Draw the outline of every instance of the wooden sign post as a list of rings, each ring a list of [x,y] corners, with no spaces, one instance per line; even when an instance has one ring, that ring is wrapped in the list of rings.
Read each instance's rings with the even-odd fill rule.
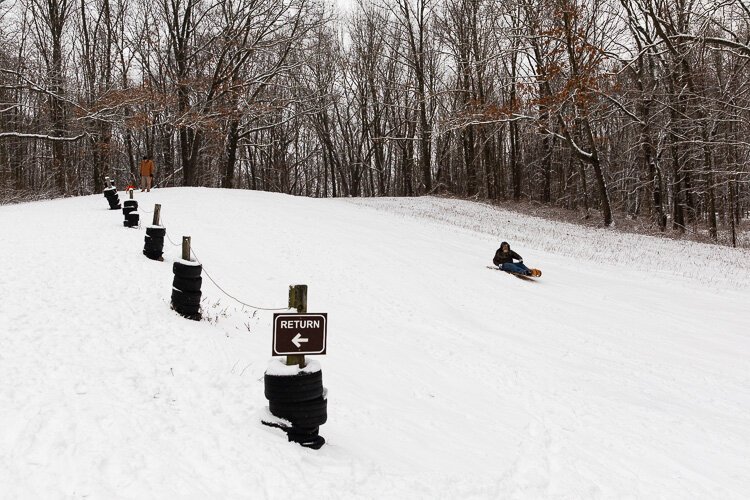
[[[308,289],[307,285],[293,285],[289,287],[289,298],[288,307],[296,309],[298,313],[307,313],[307,293]],[[300,368],[304,368],[306,366],[305,355],[291,355],[286,357],[286,365],[293,365],[297,364]]]

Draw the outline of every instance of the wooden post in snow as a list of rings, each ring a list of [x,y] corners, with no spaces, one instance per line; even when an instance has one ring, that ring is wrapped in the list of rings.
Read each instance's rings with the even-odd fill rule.
[[[288,307],[291,309],[296,309],[298,313],[307,313],[307,299],[308,285],[293,285],[289,287],[289,298]],[[286,365],[293,365],[297,364],[300,368],[304,368],[306,366],[305,355],[288,355],[286,359]]]
[[[160,213],[161,205],[159,204],[155,204],[152,225],[156,226],[160,225]]]
[[[189,236],[183,236],[182,247],[182,259],[188,261],[190,261],[190,253],[191,237]]]

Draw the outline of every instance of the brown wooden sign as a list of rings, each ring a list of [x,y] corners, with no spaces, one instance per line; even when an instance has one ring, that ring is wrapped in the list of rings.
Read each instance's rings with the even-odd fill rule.
[[[327,313],[304,313],[298,314],[286,313],[274,314],[272,356],[293,355],[326,355],[327,327]]]

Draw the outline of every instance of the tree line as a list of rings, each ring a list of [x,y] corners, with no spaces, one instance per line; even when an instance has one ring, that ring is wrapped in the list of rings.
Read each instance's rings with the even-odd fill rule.
[[[750,140],[750,7],[741,0],[359,0],[344,12],[321,0],[0,0],[0,199],[100,193],[105,175],[115,176],[120,184],[136,183],[141,156],[155,158],[158,186],[205,186],[267,190],[315,197],[447,194],[486,200],[528,200],[599,216],[604,226],[612,226],[618,217],[640,218],[663,231],[705,231],[709,238],[736,241],[737,230],[750,209]]]

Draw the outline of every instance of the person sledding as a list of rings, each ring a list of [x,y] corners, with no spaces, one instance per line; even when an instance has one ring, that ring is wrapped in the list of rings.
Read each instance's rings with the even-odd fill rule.
[[[510,248],[509,242],[502,242],[493,259],[493,262],[499,269],[509,273],[521,275],[525,276],[540,277],[542,273],[537,269],[529,269],[523,262],[523,258]]]

